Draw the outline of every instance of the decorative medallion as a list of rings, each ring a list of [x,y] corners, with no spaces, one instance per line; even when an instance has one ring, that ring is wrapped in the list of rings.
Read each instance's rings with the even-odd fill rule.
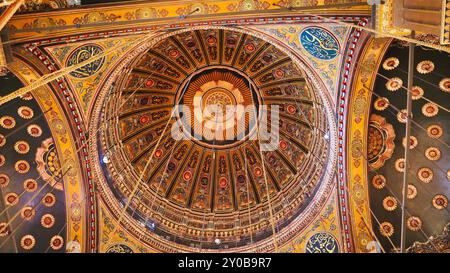
[[[417,71],[421,74],[426,74],[430,73],[434,71],[435,67],[434,63],[431,61],[428,60],[420,62],[417,66]]]
[[[287,142],[283,140],[282,139],[279,143],[279,146],[281,150],[286,150],[288,146]]]
[[[23,174],[27,173],[29,171],[30,167],[29,163],[27,161],[23,160],[20,160],[15,163],[15,169],[18,173]]]
[[[448,199],[445,195],[439,194],[435,196],[432,201],[433,206],[437,209],[440,210],[447,208],[448,204]]]
[[[397,120],[401,123],[405,124],[407,121],[408,117],[407,110],[405,109],[402,110],[397,113]]]
[[[154,155],[156,158],[160,158],[163,154],[163,151],[161,149],[157,149],[159,150],[156,150]]]
[[[18,115],[22,118],[27,120],[33,118],[34,114],[33,110],[29,107],[25,106],[22,106],[18,108]]]
[[[0,154],[0,167],[1,167],[5,164],[6,160],[5,156],[4,156]]]
[[[40,137],[42,135],[42,131],[41,127],[35,124],[34,124],[27,126],[27,131],[30,136],[35,137]]]
[[[389,79],[387,83],[386,84],[386,88],[390,91],[396,91],[403,87],[403,83],[402,79],[401,79],[397,77]]]
[[[371,167],[375,169],[381,168],[385,163],[385,161],[391,158],[395,147],[394,141],[395,139],[395,132],[391,124],[387,123],[384,118],[375,114],[371,114],[368,135],[368,159]]]
[[[380,232],[382,236],[387,237],[391,237],[394,233],[394,228],[392,224],[388,222],[384,222],[380,224],[379,229]]]
[[[412,96],[412,100],[418,100],[422,98],[424,94],[424,92],[423,88],[422,88],[418,86],[414,86],[414,88],[413,86],[411,90]]]
[[[41,225],[45,228],[49,228],[53,227],[55,223],[55,219],[53,215],[49,214],[46,214],[41,217]]]
[[[56,198],[54,194],[52,193],[47,193],[43,198],[42,200],[43,204],[47,207],[51,207],[55,205],[56,201]]]
[[[375,188],[379,190],[383,189],[386,185],[386,179],[383,175],[379,174],[378,174],[374,176],[373,176],[372,180],[372,184]]]
[[[103,49],[99,46],[94,44],[87,44],[89,45],[84,45],[74,50],[69,56],[66,62],[66,68],[83,62],[87,60],[96,55],[103,53]],[[105,61],[105,57],[102,57],[70,73],[70,75],[76,78],[86,78],[91,76],[98,72],[102,67]]]
[[[418,141],[416,137],[414,136],[410,136],[410,149],[413,149],[417,147],[418,145]],[[402,141],[402,146],[406,148],[406,137],[404,137]]]
[[[63,240],[62,236],[56,235],[57,236],[53,236],[50,241],[50,247],[54,250],[59,250],[63,247],[64,243],[64,238]]]
[[[425,155],[427,158],[428,159],[432,161],[438,161],[441,157],[441,152],[438,148],[434,147],[430,147],[425,151]]]
[[[62,179],[62,175],[60,162],[57,153],[55,145],[52,138],[48,138],[42,142],[41,146],[37,150],[35,160],[37,164],[37,169],[42,178],[46,181],[53,187],[59,190],[63,190]]]
[[[6,188],[9,184],[10,180],[9,175],[1,173],[3,174],[0,174],[0,187],[2,188]]]
[[[1,223],[0,224],[0,238],[8,236],[10,233],[10,229],[8,225],[7,227],[7,223],[3,222]]]
[[[6,143],[6,137],[4,135],[0,134],[0,147],[3,147]]]
[[[391,58],[386,59],[383,64],[383,68],[388,71],[389,71],[393,70],[399,66],[400,62],[398,58],[394,57],[389,57]]]
[[[186,171],[185,173],[184,171],[183,178],[186,182],[189,182],[192,178],[192,172],[190,171]]]
[[[427,129],[427,135],[432,138],[436,139],[440,138],[443,134],[443,130],[441,126],[437,125],[430,125]]]
[[[419,179],[419,180],[425,183],[430,183],[432,180],[434,175],[432,170],[430,168],[426,167],[419,169],[417,175]]]
[[[26,235],[22,237],[20,243],[21,247],[26,250],[30,250],[34,247],[36,242],[34,237],[31,235]]]
[[[7,195],[6,193],[4,200],[5,198],[5,205],[8,206],[13,206],[17,204],[18,204],[19,200],[19,196],[15,193],[8,193]]]
[[[380,97],[382,98],[377,98],[374,103],[374,108],[379,111],[383,111],[389,107],[390,103],[388,99],[384,97]]]
[[[390,211],[392,211],[396,209],[398,204],[396,199],[394,197],[390,196],[384,198],[383,202],[383,206],[385,210]]]
[[[306,245],[306,253],[339,253],[339,245],[337,241],[334,237],[334,236],[329,233],[325,232],[320,232],[322,233],[317,233],[311,236]]]
[[[15,119],[9,116],[4,116],[0,118],[0,126],[6,129],[11,129],[15,127],[16,123]]]
[[[21,211],[21,217],[25,220],[29,221],[34,217],[36,212],[35,209],[29,206],[25,206]]]
[[[121,244],[116,244],[114,245],[109,247],[106,251],[106,253],[133,253],[133,250],[129,247],[127,245]]]
[[[30,148],[29,144],[25,141],[17,141],[14,146],[15,151],[20,154],[27,154],[29,152]]]
[[[414,185],[410,184],[408,186],[407,194],[407,198],[411,200],[415,198],[416,197],[418,192],[416,187]]]
[[[433,117],[437,115],[439,111],[439,109],[437,105],[433,103],[426,103],[422,108],[422,113],[427,117]]]
[[[405,165],[405,161],[404,158],[400,158],[395,161],[395,169],[399,172],[404,172]]]
[[[417,231],[421,229],[422,225],[422,220],[418,217],[412,216],[407,219],[407,227],[412,231]]]
[[[24,181],[23,186],[25,190],[25,191],[30,192],[35,192],[38,187],[38,186],[37,182],[33,179],[28,179]]]
[[[444,78],[444,79],[440,81],[439,86],[441,90],[448,93],[449,91],[450,93],[450,78]]]
[[[332,33],[327,30],[323,28],[317,27],[307,27],[301,32],[299,36],[300,42],[303,47],[308,53],[317,58],[323,60],[332,60],[338,55],[339,51],[339,44],[337,40]]]

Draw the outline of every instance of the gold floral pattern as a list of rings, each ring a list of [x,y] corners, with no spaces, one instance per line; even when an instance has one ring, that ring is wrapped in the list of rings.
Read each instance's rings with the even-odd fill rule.
[[[433,206],[437,209],[440,210],[447,208],[448,204],[448,199],[445,195],[441,194],[439,194],[435,196],[432,201]]]
[[[386,185],[386,179],[383,175],[379,174],[376,174],[372,179],[372,184],[375,188],[380,190],[384,188]]]
[[[440,138],[443,134],[443,130],[441,126],[434,124],[435,125],[430,125],[427,129],[427,135],[432,138],[436,139]]]
[[[416,197],[418,192],[416,187],[414,185],[410,184],[408,185],[407,198],[411,200],[415,198]]]
[[[380,224],[379,229],[380,232],[382,236],[387,237],[391,237],[394,233],[394,229],[393,225],[389,222],[384,222]]]
[[[417,71],[421,74],[428,74],[434,71],[435,67],[435,65],[432,61],[426,60],[421,62],[417,65]]]
[[[386,88],[390,91],[394,91],[392,92],[399,90],[403,85],[403,80],[397,77],[391,79],[390,78],[386,84]]]
[[[22,237],[20,243],[21,247],[26,250],[31,250],[35,245],[36,241],[34,237],[35,236],[30,235],[26,235]]]
[[[399,66],[400,62],[398,58],[395,57],[391,57],[387,59],[383,62],[383,68],[388,71],[389,71],[393,70]]]
[[[420,181],[424,182],[425,183],[430,183],[433,179],[434,175],[433,170],[427,167],[424,167],[419,169],[417,175]]]
[[[385,210],[389,211],[393,211],[397,208],[398,204],[397,200],[393,197],[391,196],[387,196],[389,197],[384,198],[383,202],[383,206]]]
[[[432,161],[438,161],[441,157],[441,152],[438,148],[434,147],[430,147],[425,151],[425,155],[427,158],[428,159]]]
[[[4,116],[0,118],[0,126],[6,129],[11,129],[15,127],[16,123],[15,119],[12,117],[8,116]]]
[[[439,111],[439,109],[437,105],[433,103],[426,103],[422,108],[422,113],[427,117],[433,117],[437,115]]]
[[[371,167],[375,169],[381,168],[385,163],[385,161],[391,158],[394,151],[395,146],[394,142],[395,138],[395,132],[392,125],[386,122],[384,118],[376,114],[372,114],[370,118],[369,128],[368,135],[368,159]]]
[[[422,227],[422,220],[418,217],[412,216],[407,219],[407,227],[412,231],[419,231]]]

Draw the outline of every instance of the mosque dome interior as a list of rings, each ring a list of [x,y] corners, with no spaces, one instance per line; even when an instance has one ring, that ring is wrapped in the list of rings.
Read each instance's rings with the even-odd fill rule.
[[[332,0],[302,1],[286,0],[142,1],[38,0],[5,0],[0,5],[0,253],[431,253],[450,253],[450,177],[449,132],[450,52],[450,1],[382,1]]]

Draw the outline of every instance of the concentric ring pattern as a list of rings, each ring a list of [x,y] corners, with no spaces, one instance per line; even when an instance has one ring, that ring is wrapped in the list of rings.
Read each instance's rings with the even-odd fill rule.
[[[137,186],[126,215],[136,219],[150,232],[156,233],[174,244],[209,249],[244,246],[272,236],[271,221],[278,231],[293,221],[303,211],[314,196],[325,172],[329,151],[327,109],[321,98],[313,89],[302,71],[286,53],[270,43],[251,35],[227,29],[200,29],[177,33],[164,39],[136,58],[115,84],[104,102],[102,127],[99,145],[99,157],[103,171],[114,196],[122,205],[126,204]],[[181,140],[172,139],[170,130],[175,122],[179,122],[171,112],[175,105],[184,105],[191,109],[198,107],[203,110],[212,105],[224,110],[227,105],[255,106],[256,111],[245,116],[242,126],[220,127],[213,113],[194,115],[181,126],[185,132],[199,124],[204,125],[208,120],[213,133],[227,128],[244,138],[227,140],[214,138],[203,132],[198,139],[192,134]],[[269,117],[265,124],[261,118],[261,106],[279,106],[279,137],[273,151],[261,151],[259,141],[249,137],[255,129],[254,120],[262,126],[276,122]],[[267,201],[270,192],[270,207]]]

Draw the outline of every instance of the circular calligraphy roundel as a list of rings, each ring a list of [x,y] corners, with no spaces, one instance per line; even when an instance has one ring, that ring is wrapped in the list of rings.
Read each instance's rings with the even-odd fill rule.
[[[84,45],[74,50],[69,56],[66,63],[66,67],[78,64],[89,59],[94,56],[99,54],[103,52],[103,50],[100,46],[93,44],[87,44],[89,45]],[[93,75],[100,70],[104,63],[105,57],[96,60],[70,73],[71,76],[78,78],[86,78]]]
[[[106,250],[106,253],[133,253],[133,250],[129,247],[127,245],[121,244],[116,244],[110,247]]]
[[[317,233],[312,236],[311,236],[306,245],[306,253],[338,253],[339,251],[339,246],[337,241],[334,237],[334,236],[329,233],[323,232],[319,233]]]
[[[329,60],[333,59],[338,55],[339,51],[339,44],[336,38],[330,32],[325,29],[318,27],[308,27],[303,30],[300,35],[300,42],[306,51],[313,56],[320,59],[325,60]]]

